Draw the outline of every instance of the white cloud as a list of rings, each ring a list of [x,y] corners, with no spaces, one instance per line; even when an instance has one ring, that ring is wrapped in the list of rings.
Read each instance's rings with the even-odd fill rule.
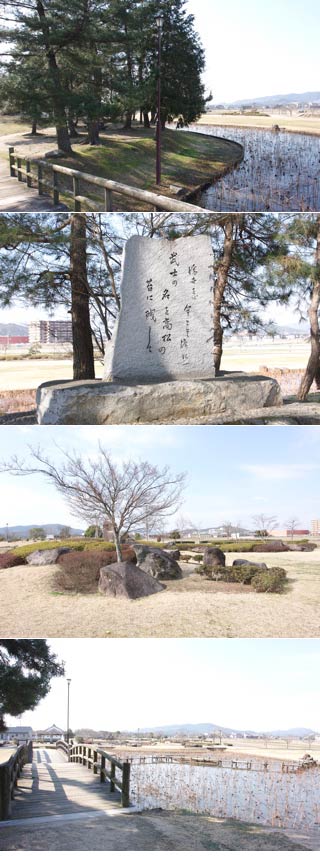
[[[311,464],[244,464],[240,466],[241,471],[246,472],[260,479],[274,480],[277,479],[281,480],[288,479],[298,479],[310,473],[313,473],[315,469],[319,469],[319,466],[315,466]]]

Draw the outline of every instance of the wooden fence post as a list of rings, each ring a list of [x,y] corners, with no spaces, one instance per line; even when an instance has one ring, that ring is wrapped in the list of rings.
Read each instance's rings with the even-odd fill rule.
[[[105,756],[101,756],[101,761],[100,778],[100,782],[103,783],[105,782],[105,771],[106,761]]]
[[[77,198],[79,195],[80,189],[80,185],[79,178],[75,176],[73,176],[73,185],[74,205],[74,211],[81,211],[81,203]]]
[[[31,164],[30,160],[26,160],[26,173],[27,171],[26,182],[28,187],[32,187],[32,181]]]
[[[39,195],[43,195],[43,185],[42,181],[43,177],[43,171],[42,166],[39,162],[37,165],[38,181],[38,193]]]
[[[105,209],[103,209],[107,212],[112,212],[113,210],[112,195],[112,191],[111,191],[106,188],[105,189],[104,193],[105,197]]]
[[[112,794],[115,790],[115,785],[113,780],[115,777],[115,764],[112,760],[111,763],[111,770],[110,774],[111,778],[110,785],[110,791]]]
[[[22,161],[21,157],[17,157],[17,173],[18,181],[22,182],[22,176],[21,171],[22,165]]]
[[[58,205],[59,203],[59,198],[58,177],[58,173],[54,171],[53,172],[53,201],[54,205]]]
[[[97,767],[98,757],[97,750],[94,750],[93,755],[93,773],[96,774],[97,774]]]
[[[11,815],[11,783],[10,770],[9,765],[5,765],[0,768],[0,819],[5,820],[9,819]]]
[[[14,164],[15,164],[14,146],[10,146],[9,149],[9,158],[10,172],[10,176],[12,177],[16,177],[16,172]]]
[[[125,808],[129,807],[130,799],[130,762],[123,762],[122,781],[122,807]]]

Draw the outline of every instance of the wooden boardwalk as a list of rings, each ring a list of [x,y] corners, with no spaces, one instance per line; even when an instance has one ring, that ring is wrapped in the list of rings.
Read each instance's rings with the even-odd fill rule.
[[[64,753],[56,749],[43,748],[34,750],[33,762],[24,766],[12,804],[12,812],[11,821],[23,820],[29,818],[35,819],[47,816],[62,815],[92,811],[104,811],[110,809],[122,811],[118,792],[110,793],[110,784],[100,784],[100,775],[95,775],[85,767],[77,763],[69,763]]]

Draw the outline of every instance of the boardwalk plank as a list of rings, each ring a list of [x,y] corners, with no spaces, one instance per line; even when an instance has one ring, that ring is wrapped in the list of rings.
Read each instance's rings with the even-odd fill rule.
[[[84,766],[66,761],[66,756],[60,750],[54,749],[35,750],[32,764],[25,765],[20,776],[12,807],[12,820],[82,812],[89,810],[104,810],[110,807],[121,810],[119,793],[110,793],[110,787],[107,783],[101,785],[99,778]]]

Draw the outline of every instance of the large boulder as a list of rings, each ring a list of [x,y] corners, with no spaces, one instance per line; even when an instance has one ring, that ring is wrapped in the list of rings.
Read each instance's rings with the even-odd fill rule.
[[[287,544],[280,540],[276,540],[268,542],[260,542],[252,546],[252,552],[288,552],[290,548]]]
[[[176,550],[169,550],[167,554],[168,555],[173,559],[175,560],[179,560],[181,558],[181,554],[179,549],[174,549]]]
[[[131,562],[126,560],[125,562],[111,564],[100,569],[99,590],[102,594],[111,597],[120,597],[130,599],[136,599],[148,596],[164,590],[164,586]]]
[[[206,567],[210,568],[217,567],[225,567],[226,559],[225,555],[221,549],[217,547],[205,547],[203,557],[203,563]]]
[[[261,563],[253,562],[246,560],[237,559],[233,561],[233,566],[236,567],[246,566],[259,568],[262,570],[267,570],[267,566],[265,563]]]
[[[71,548],[62,547],[60,548],[47,549],[41,550],[37,550],[33,552],[26,557],[26,560],[29,565],[46,565],[55,564],[59,561],[60,556],[71,551]]]
[[[222,423],[232,420],[239,420],[248,412],[282,405],[282,398],[279,383],[274,379],[253,374],[221,372],[215,379],[183,380],[176,380],[152,383],[133,383],[129,384],[95,380],[75,381],[50,381],[43,384],[37,389],[37,419],[39,424],[164,424],[194,422],[203,424]]]
[[[135,545],[134,548],[136,555],[138,566],[148,574],[156,579],[168,580],[173,579],[180,579],[182,576],[181,568],[175,558],[173,558],[171,554],[159,548],[152,548],[145,545]]]
[[[317,548],[316,544],[309,542],[311,543],[300,544],[296,544],[290,543],[289,548],[290,551],[308,552],[312,552]]]

